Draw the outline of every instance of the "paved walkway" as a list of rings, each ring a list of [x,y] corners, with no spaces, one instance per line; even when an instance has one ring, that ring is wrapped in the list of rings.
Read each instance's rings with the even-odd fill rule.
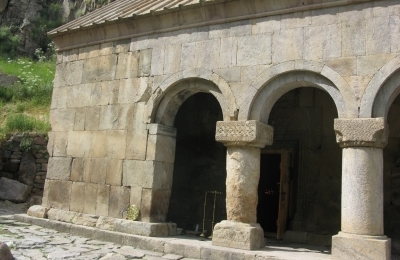
[[[14,205],[0,201],[0,241],[4,242],[8,244],[14,257],[18,260],[66,259],[83,260],[107,260],[140,259],[156,260],[177,259],[190,259],[177,254],[157,252],[153,251],[143,250],[134,247],[135,245],[125,245],[86,238],[67,233],[63,233],[50,229],[17,221],[14,218],[14,213],[25,213],[27,206],[22,204]],[[248,251],[218,247],[212,246],[211,241],[192,236],[191,237],[177,236],[168,238],[157,238],[157,240],[165,240],[165,244],[172,243],[176,245],[188,245],[201,247],[205,251],[201,255],[201,259],[235,259],[255,260],[268,259],[288,259],[292,260],[305,259],[331,259],[330,254],[330,249],[326,247],[292,244],[274,241],[268,241],[266,249],[255,251]]]

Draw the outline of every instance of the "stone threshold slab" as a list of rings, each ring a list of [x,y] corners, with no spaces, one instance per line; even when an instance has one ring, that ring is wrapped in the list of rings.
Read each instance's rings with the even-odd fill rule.
[[[212,245],[211,240],[201,241],[197,238],[159,237],[147,237],[106,230],[41,218],[32,217],[25,214],[17,214],[13,217],[18,221],[47,228],[56,230],[62,232],[97,240],[112,242],[117,244],[133,246],[138,249],[147,250],[168,254],[174,254],[183,256],[187,258],[204,259],[226,259],[249,260],[260,260],[264,259],[273,260],[316,259],[331,259],[331,255],[315,250],[309,250],[302,248],[297,249],[290,247],[286,247],[268,246],[260,250],[251,251],[227,248]]]

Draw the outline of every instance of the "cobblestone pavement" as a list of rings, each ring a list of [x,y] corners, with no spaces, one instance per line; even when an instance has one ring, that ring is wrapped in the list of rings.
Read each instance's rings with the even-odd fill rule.
[[[0,217],[0,241],[5,242],[10,248],[12,253],[17,260],[31,260],[54,259],[97,260],[99,259],[104,260],[141,259],[146,259],[150,260],[154,259],[188,259],[181,256],[148,251],[136,249],[130,246],[122,246],[112,243],[93,240],[59,232],[49,229],[23,223],[15,221],[12,215],[4,215]]]

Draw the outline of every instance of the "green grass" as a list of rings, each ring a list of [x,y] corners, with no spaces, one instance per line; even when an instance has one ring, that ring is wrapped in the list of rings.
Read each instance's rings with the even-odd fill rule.
[[[8,88],[0,87],[0,138],[4,138],[7,135],[16,132],[32,132],[45,133],[50,130],[49,117],[49,113],[55,69],[55,61],[35,62],[27,58],[9,59],[0,57],[0,72],[3,73],[17,76],[21,81]]]

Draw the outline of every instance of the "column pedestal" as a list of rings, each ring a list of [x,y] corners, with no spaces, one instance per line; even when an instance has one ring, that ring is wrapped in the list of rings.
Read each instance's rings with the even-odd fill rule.
[[[339,234],[332,237],[332,253],[333,259],[347,260],[364,259],[391,259],[391,240],[385,236],[372,236],[351,234],[342,232],[339,232]]]
[[[261,248],[265,246],[264,235],[264,231],[258,223],[254,223],[250,224],[246,223],[230,221],[223,221],[215,225],[213,234],[212,243],[213,245],[249,250],[253,250]]]

